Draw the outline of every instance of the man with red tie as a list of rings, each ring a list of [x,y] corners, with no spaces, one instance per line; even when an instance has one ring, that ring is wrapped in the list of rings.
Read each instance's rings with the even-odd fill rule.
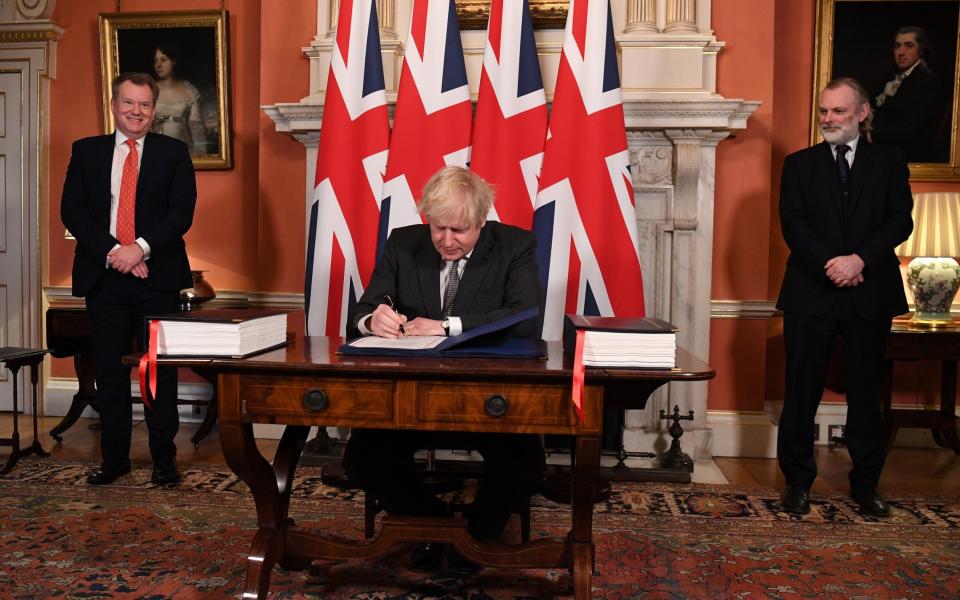
[[[91,321],[96,370],[97,402],[101,423],[101,465],[86,478],[90,485],[106,485],[130,471],[129,453],[132,423],[130,370],[120,359],[131,351],[135,337],[143,349],[144,316],[178,311],[179,291],[191,286],[191,275],[183,238],[192,223],[196,197],[195,173],[187,146],[177,139],[151,133],[159,90],[150,75],[139,73],[120,74],[112,83],[111,109],[117,128],[113,134],[86,138],[74,142],[61,199],[61,220],[77,241],[72,276],[73,295],[85,298]],[[178,428],[176,369],[158,369],[157,397],[144,409],[154,466],[151,481],[160,485],[178,482],[175,439]]]

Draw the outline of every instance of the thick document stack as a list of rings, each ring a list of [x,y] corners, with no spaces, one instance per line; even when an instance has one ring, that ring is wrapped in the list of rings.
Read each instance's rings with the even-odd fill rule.
[[[397,339],[390,339],[373,336],[357,338],[339,348],[338,353],[345,355],[390,356],[419,356],[541,358],[546,355],[543,341],[503,337],[502,333],[508,328],[518,323],[537,316],[539,310],[535,307],[520,312],[495,322],[480,326],[456,336],[413,336]]]
[[[654,318],[634,318],[596,317],[567,314],[565,321],[564,336],[565,348],[574,352],[577,332],[583,330],[582,363],[587,366],[640,368],[672,368],[676,366],[676,328],[668,322]]]
[[[279,310],[245,309],[202,309],[147,318],[147,339],[151,340],[151,353],[161,356],[196,357],[220,356],[239,358],[284,345],[287,340],[287,313]],[[153,323],[156,323],[156,336],[151,336]]]

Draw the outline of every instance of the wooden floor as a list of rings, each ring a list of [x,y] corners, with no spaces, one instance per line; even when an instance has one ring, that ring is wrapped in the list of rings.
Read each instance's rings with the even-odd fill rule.
[[[888,457],[879,489],[887,494],[910,493],[941,495],[960,495],[960,457],[945,449],[919,449],[895,448]],[[83,418],[63,434],[63,442],[57,443],[46,433],[60,421],[60,417],[41,417],[39,427],[42,446],[51,453],[51,459],[99,461],[99,433],[89,427],[97,421]],[[782,488],[783,480],[775,460],[762,458],[732,458],[716,457],[715,461],[732,486],[742,490],[759,487]],[[845,448],[839,447],[832,450],[825,446],[817,446],[817,461],[820,473],[813,488],[813,493],[848,492],[847,474],[850,467],[850,459]],[[178,460],[181,464],[199,463],[224,464],[216,429],[195,449],[190,439],[198,424],[183,423],[177,436]],[[134,425],[131,458],[134,462],[150,462],[146,426],[141,420]],[[22,447],[32,442],[32,422],[28,416],[20,415],[19,422]],[[13,421],[9,413],[0,414],[0,437],[10,437]],[[265,456],[272,457],[276,444],[276,440],[257,440]],[[0,448],[0,464],[5,461],[9,450]],[[23,461],[37,460],[36,456],[27,456]]]

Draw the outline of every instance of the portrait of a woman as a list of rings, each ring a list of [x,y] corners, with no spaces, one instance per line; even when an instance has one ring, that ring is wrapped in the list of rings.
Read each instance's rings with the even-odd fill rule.
[[[200,94],[196,87],[185,79],[178,78],[176,69],[180,54],[177,46],[167,43],[161,43],[153,51],[153,70],[160,92],[158,100],[153,131],[182,140],[189,146],[192,155],[211,153],[210,138],[201,110]]]

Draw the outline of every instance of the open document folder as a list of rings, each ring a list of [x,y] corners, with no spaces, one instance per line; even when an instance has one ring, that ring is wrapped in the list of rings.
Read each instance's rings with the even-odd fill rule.
[[[500,357],[525,358],[545,358],[545,348],[542,340],[536,340],[509,338],[497,334],[518,323],[536,317],[539,309],[534,307],[494,322],[479,326],[456,336],[413,336],[397,339],[390,339],[373,336],[357,338],[343,345],[338,349],[338,353],[344,355],[398,356]]]

